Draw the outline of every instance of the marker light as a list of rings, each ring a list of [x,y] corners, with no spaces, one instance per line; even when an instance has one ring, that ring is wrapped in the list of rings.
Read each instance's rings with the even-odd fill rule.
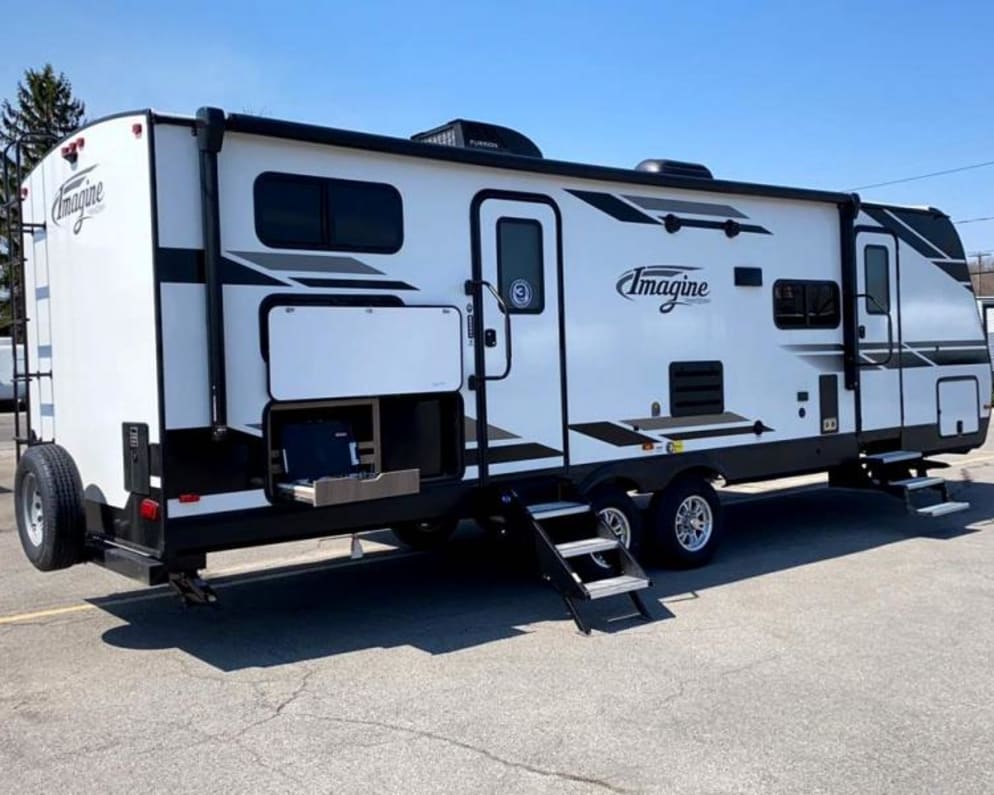
[[[156,521],[159,519],[160,509],[159,503],[154,500],[146,498],[141,501],[139,509],[139,513],[142,519],[150,521]]]

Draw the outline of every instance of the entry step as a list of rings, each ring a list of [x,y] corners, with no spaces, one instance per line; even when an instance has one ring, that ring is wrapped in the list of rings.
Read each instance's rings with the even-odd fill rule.
[[[537,504],[528,506],[527,508],[532,517],[539,521],[573,515],[578,515],[590,512],[590,505],[586,503],[559,501]]]
[[[905,489],[908,491],[913,491],[941,486],[945,482],[944,479],[937,477],[916,477],[895,481],[891,481],[889,485]]]
[[[649,587],[650,583],[648,579],[627,575],[623,575],[585,583],[584,586],[591,600],[599,599],[644,589]]]
[[[619,542],[615,539],[596,537],[577,541],[562,543],[555,546],[563,558],[569,558],[609,551],[615,549],[619,546]]]
[[[970,503],[950,501],[950,502],[939,503],[917,509],[917,514],[926,517],[933,518],[965,510],[970,509]]]
[[[873,454],[864,456],[865,461],[887,465],[901,462],[918,460],[922,458],[922,452],[897,450]]]

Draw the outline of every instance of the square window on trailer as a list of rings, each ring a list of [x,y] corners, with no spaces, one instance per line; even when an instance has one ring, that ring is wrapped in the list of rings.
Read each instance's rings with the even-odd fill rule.
[[[837,328],[840,323],[840,308],[839,287],[835,282],[829,281],[799,280],[778,280],[773,285],[774,320],[776,327],[783,329],[828,329]]]
[[[403,217],[401,196],[394,186],[382,183],[314,177],[310,176],[267,172],[256,178],[254,189],[256,234],[262,243],[270,248],[298,248],[395,254],[403,244]]]

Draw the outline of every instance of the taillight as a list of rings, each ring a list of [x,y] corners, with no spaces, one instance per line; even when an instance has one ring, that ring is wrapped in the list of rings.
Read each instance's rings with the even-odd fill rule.
[[[145,498],[140,502],[139,513],[142,519],[149,521],[158,521],[160,513],[160,506],[158,502],[149,498]]]

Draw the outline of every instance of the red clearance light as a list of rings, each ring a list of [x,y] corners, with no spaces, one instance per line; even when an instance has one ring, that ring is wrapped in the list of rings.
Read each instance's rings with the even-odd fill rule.
[[[195,503],[200,501],[200,495],[196,494],[188,493],[178,495],[178,499],[180,503]]]
[[[141,123],[134,123],[131,129],[133,134],[137,137],[141,137],[143,131],[143,127]]]
[[[74,143],[77,149],[83,149],[85,144],[85,138],[79,136]]]
[[[146,498],[141,501],[139,511],[141,518],[150,521],[157,521],[159,517],[160,509],[159,503],[154,500]]]

